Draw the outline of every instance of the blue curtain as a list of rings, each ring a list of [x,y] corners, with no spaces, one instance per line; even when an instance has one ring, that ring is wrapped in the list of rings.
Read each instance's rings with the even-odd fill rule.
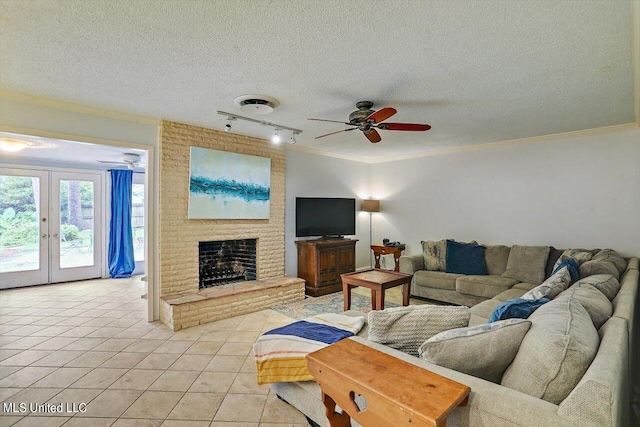
[[[132,181],[133,171],[129,170],[111,170],[111,208],[110,235],[108,253],[109,273],[112,278],[125,278],[130,277],[135,268],[133,239],[131,218],[132,216]]]

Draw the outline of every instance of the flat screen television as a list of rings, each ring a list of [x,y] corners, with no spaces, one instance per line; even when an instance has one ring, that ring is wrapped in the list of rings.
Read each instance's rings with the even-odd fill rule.
[[[356,203],[354,198],[324,198],[296,197],[296,237],[307,237],[311,236],[332,237],[340,237],[346,235],[353,235],[356,233],[355,226]]]

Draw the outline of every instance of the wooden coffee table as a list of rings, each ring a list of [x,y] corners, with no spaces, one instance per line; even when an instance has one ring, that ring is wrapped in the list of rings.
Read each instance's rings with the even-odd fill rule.
[[[306,356],[309,370],[319,384],[322,390],[322,398],[331,427],[349,427],[351,417],[363,426],[430,427],[445,427],[447,415],[458,406],[467,405],[470,388],[467,386],[362,344],[351,339],[345,339]],[[361,407],[353,400],[359,395],[366,400],[366,408]],[[344,410],[341,414],[334,412],[337,404]]]
[[[412,275],[393,271],[374,269],[360,272],[341,274],[342,283],[344,298],[344,311],[350,310],[351,304],[351,288],[361,286],[371,289],[372,305],[372,310],[384,310],[385,290],[397,286],[403,285],[403,306],[409,306],[410,291]]]

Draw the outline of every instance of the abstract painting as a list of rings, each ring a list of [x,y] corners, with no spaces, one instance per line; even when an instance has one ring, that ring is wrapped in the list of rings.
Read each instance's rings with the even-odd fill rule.
[[[270,210],[270,179],[271,159],[267,158],[220,151],[196,147],[190,147],[190,180],[188,214],[188,219],[268,219]]]

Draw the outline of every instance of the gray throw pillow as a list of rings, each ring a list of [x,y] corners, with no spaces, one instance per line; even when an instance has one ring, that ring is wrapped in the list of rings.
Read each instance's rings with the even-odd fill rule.
[[[446,271],[446,240],[441,240],[439,241],[422,241],[423,255],[426,270],[433,271]]]
[[[611,316],[613,312],[612,304],[603,293],[593,286],[585,283],[583,283],[577,286],[572,286],[568,289],[562,292],[558,297],[567,296],[572,296],[581,303],[589,315],[596,329],[599,329]]]
[[[411,305],[406,307],[391,308],[378,311],[372,311],[368,312],[369,340],[397,349],[414,356],[418,357],[418,348],[429,338],[443,331],[468,326],[470,318],[470,307],[457,306]]]
[[[587,284],[593,286],[601,292],[611,301],[613,300],[618,293],[621,287],[621,285],[617,279],[611,275],[607,274],[597,274],[599,275],[594,275],[581,279],[572,286],[579,286],[583,284]]]
[[[531,328],[525,336],[513,362],[507,369],[502,378],[501,385],[547,401],[557,405],[565,399],[578,383],[594,359],[599,345],[599,336],[588,313],[576,298],[569,296],[561,296],[540,307],[528,318],[532,323]]]
[[[559,266],[561,262],[562,262],[568,258],[571,258],[575,260],[580,267],[583,263],[592,259],[592,252],[587,250],[581,249],[566,249],[562,254],[556,262],[554,266],[554,270]]]
[[[537,300],[543,298],[553,299],[564,290],[568,288],[571,281],[571,277],[567,267],[563,267],[546,280],[541,284],[522,295],[521,299],[530,300]]]
[[[537,285],[543,283],[545,276],[545,267],[549,252],[549,246],[524,246],[514,245],[510,251],[506,270],[502,276]]]
[[[496,383],[499,383],[505,370],[512,362],[518,351],[521,342],[531,325],[530,321],[522,319],[509,319],[471,327],[454,329],[440,333],[428,339],[418,350],[420,357],[433,363],[445,367]]]
[[[491,246],[486,246],[485,251],[485,262],[488,275],[499,275],[503,274],[506,270],[509,255],[511,248],[507,246],[501,245],[495,245]]]

